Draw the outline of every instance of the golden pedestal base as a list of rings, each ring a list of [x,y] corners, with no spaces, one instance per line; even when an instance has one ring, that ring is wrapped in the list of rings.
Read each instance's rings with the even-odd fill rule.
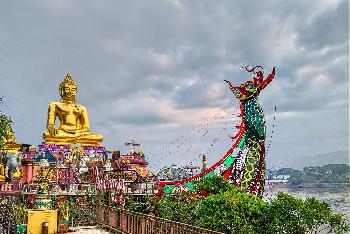
[[[68,145],[73,144],[80,144],[84,146],[100,146],[100,144],[101,140],[97,140],[91,139],[92,140],[87,139],[83,139],[71,138],[58,139],[53,137],[44,137],[44,144]]]

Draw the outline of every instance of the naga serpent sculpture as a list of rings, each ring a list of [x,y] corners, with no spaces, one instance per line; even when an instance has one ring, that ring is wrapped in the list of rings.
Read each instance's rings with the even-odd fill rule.
[[[229,180],[238,187],[245,189],[245,191],[261,197],[264,191],[265,161],[265,148],[266,128],[263,110],[258,101],[258,97],[260,93],[275,77],[275,67],[272,71],[264,80],[263,70],[261,66],[256,66],[252,68],[245,67],[246,71],[255,73],[252,81],[250,80],[237,86],[232,85],[229,81],[225,80],[234,94],[240,100],[240,112],[241,124],[235,127],[240,130],[235,136],[231,137],[234,142],[232,146],[223,157],[211,167],[199,174],[188,179],[177,181],[159,181],[159,191],[158,195],[166,194],[170,194],[177,190],[194,190],[194,181],[204,177],[209,177],[215,175],[220,175]]]

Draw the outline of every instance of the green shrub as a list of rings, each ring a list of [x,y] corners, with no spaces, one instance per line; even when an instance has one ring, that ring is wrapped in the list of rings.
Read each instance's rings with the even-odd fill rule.
[[[24,205],[25,204],[12,204],[11,209],[11,214],[14,221],[15,221],[16,225],[25,224],[27,223],[27,211]]]
[[[319,231],[325,228],[329,231],[337,233],[344,233],[350,230],[350,226],[341,214],[333,213],[327,203],[319,201],[313,197],[302,200],[281,192],[277,194],[276,198],[266,201],[256,196],[246,193],[242,190],[231,185],[223,177],[211,177],[196,182],[196,187],[199,193],[183,192],[169,196],[159,197],[150,200],[151,210],[161,217],[172,220],[219,231],[227,233],[307,233]]]
[[[195,186],[198,192],[199,191],[204,191],[208,194],[217,194],[228,191],[228,190],[232,189],[233,186],[230,185],[228,180],[227,180],[220,176],[211,176],[213,177],[202,178],[201,180],[195,181]]]
[[[215,230],[226,233],[263,233],[266,225],[265,213],[268,209],[268,203],[257,197],[246,193],[239,189],[231,189],[231,190],[218,194],[209,196],[202,201],[200,209],[199,208],[200,217],[197,221],[196,225],[206,228]]]
[[[272,232],[281,233],[306,233],[318,231],[321,229],[326,228],[336,233],[343,233],[350,230],[350,226],[346,223],[342,214],[333,213],[328,203],[318,201],[315,197],[311,197],[304,200],[296,198],[291,195],[280,192],[275,199],[272,199],[269,205],[269,212],[266,214],[271,221],[268,230]]]

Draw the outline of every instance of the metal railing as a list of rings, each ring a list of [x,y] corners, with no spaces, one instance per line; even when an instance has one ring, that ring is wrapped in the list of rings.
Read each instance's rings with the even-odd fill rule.
[[[147,215],[122,209],[112,208],[105,205],[100,205],[98,208],[97,222],[99,226],[115,231],[118,233],[135,234],[222,234],[219,232],[210,230],[197,227],[190,225],[172,221],[150,215]]]

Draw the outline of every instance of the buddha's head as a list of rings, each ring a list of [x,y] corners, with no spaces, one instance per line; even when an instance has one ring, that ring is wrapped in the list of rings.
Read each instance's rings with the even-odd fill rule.
[[[77,86],[72,77],[70,73],[67,73],[67,74],[64,80],[60,83],[59,90],[61,98],[64,101],[71,102],[75,102],[76,98],[77,90]]]

